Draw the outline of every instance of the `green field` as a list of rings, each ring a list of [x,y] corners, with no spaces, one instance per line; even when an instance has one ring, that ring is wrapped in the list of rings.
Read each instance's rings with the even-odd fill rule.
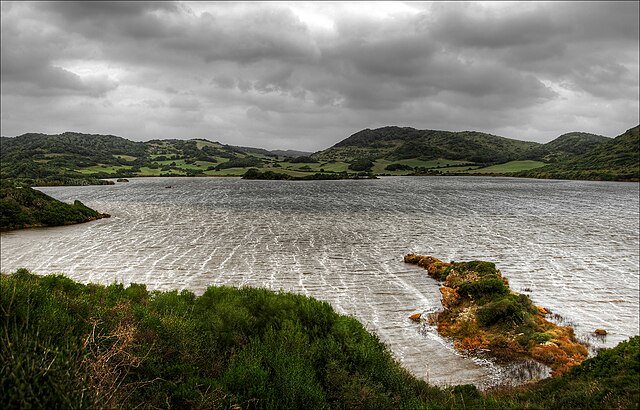
[[[451,173],[484,174],[484,173],[505,174],[538,168],[547,165],[539,161],[514,161],[482,168],[467,161],[445,160],[447,159],[429,160],[409,159],[394,161],[379,159],[374,162],[372,172],[377,175],[408,175],[419,169],[436,170],[444,174]],[[250,167],[238,167],[216,170],[208,168],[228,162],[229,158],[215,157],[218,162],[200,161],[192,161],[168,159],[154,162],[159,168],[142,167],[134,176],[160,176],[170,173],[176,175],[187,175],[187,171],[197,171],[201,174],[209,176],[242,176]],[[295,176],[304,176],[310,173],[327,172],[331,173],[352,172],[349,168],[349,163],[340,161],[305,163],[297,163],[274,159],[259,154],[255,156],[264,160],[263,169]],[[100,164],[94,166],[75,169],[85,175],[91,175],[103,173],[118,175],[131,169],[133,166]],[[401,164],[411,166],[415,170],[402,170],[390,171],[385,168],[391,164]]]
[[[542,167],[548,164],[540,161],[527,160],[522,161],[512,161],[502,164],[495,165],[483,168],[474,169],[467,172],[471,174],[480,173],[510,173],[534,169]]]
[[[132,168],[132,166],[123,166],[111,165],[99,164],[99,165],[88,167],[76,169],[77,172],[87,175],[89,175],[104,172],[102,173],[107,173],[114,174],[121,171],[128,170]]]

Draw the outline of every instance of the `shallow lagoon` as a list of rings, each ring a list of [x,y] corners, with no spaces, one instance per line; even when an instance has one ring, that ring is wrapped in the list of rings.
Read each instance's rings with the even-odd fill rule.
[[[0,265],[5,273],[23,266],[40,274],[63,272],[76,280],[108,284],[115,281],[145,283],[151,289],[187,288],[199,294],[210,285],[253,286],[300,293],[330,302],[338,312],[356,317],[387,344],[398,359],[416,375],[436,384],[474,383],[484,387],[505,379],[508,370],[489,361],[462,357],[430,327],[415,324],[407,318],[412,313],[433,311],[440,308],[438,286],[421,268],[402,263],[404,253],[430,254],[444,260],[493,260],[509,280],[512,290],[528,294],[536,303],[560,314],[574,326],[579,337],[608,348],[639,333],[639,184],[470,177],[388,177],[377,180],[311,181],[247,181],[235,178],[139,178],[111,186],[40,188],[46,193],[66,202],[78,199],[94,209],[112,214],[112,218],[81,225],[2,233]],[[610,334],[603,340],[589,338],[595,328],[606,328]]]

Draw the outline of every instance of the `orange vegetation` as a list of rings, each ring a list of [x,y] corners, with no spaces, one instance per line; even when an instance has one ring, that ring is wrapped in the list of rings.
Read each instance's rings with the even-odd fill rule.
[[[576,340],[573,329],[569,327],[556,325],[544,318],[550,312],[542,307],[535,306],[528,297],[511,291],[508,286],[508,282],[495,267],[493,263],[478,261],[445,263],[433,257],[410,254],[404,257],[404,261],[425,268],[430,276],[444,282],[441,288],[443,311],[430,316],[441,335],[453,338],[455,347],[461,350],[472,352],[483,351],[504,358],[529,357],[551,367],[553,377],[562,374],[587,358],[587,348]]]

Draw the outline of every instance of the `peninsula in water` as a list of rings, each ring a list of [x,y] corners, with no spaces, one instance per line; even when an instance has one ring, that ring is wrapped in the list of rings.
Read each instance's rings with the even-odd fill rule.
[[[431,315],[426,319],[432,324],[437,326],[439,334],[455,339],[455,347],[461,350],[473,352],[487,352],[496,357],[504,359],[531,358],[550,367],[554,376],[565,373],[572,367],[581,363],[587,358],[588,352],[587,347],[577,341],[571,327],[557,325],[544,318],[551,313],[547,309],[534,305],[526,295],[516,293],[510,290],[507,280],[496,267],[494,263],[482,261],[458,262],[444,262],[433,257],[410,254],[404,257],[405,262],[423,267],[431,277],[443,282],[441,289],[443,311]]]
[[[3,181],[0,187],[0,231],[37,227],[56,226],[82,223],[110,217],[110,215],[93,210],[77,200],[71,205],[57,200],[37,190],[27,187],[15,187]]]

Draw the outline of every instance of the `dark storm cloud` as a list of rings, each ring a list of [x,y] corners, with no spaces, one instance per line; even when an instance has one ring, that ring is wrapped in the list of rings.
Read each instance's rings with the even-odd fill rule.
[[[141,138],[213,138],[226,142],[275,148],[322,149],[363,128],[390,124],[455,130],[474,129],[515,138],[547,140],[568,131],[579,130],[614,135],[638,123],[638,3],[618,2],[484,4],[466,3],[287,3],[76,2],[2,3],[2,134],[13,135],[31,131],[58,132],[82,125],[81,131],[112,133]],[[30,121],[26,106],[39,108],[47,121],[40,124]]]
[[[444,42],[453,46],[469,48],[477,48],[498,49],[510,47],[519,47],[531,45],[546,41],[550,37],[557,36],[567,29],[554,25],[551,13],[542,9],[531,11],[526,8],[520,10],[516,8],[507,19],[494,11],[487,11],[480,5],[461,3],[456,3],[452,6],[439,6],[438,10],[442,7],[442,11],[434,21],[428,21],[432,26],[432,31],[435,37]]]
[[[520,71],[527,71],[538,76],[564,83],[569,88],[586,92],[598,97],[611,98],[618,96],[632,97],[637,94],[637,70],[639,27],[638,23],[639,3],[619,2],[583,2],[578,4],[564,3],[555,4],[527,5],[510,13],[506,19],[502,12],[494,10],[487,11],[478,5],[459,3],[453,8],[447,7],[434,23],[434,34],[442,43],[454,45],[463,53],[468,53],[490,59]],[[620,63],[634,63],[632,70]]]
[[[43,12],[48,12],[51,19],[57,21],[59,25],[81,33],[87,36],[104,39],[105,36],[117,35],[129,38],[146,38],[153,37],[165,31],[163,25],[158,25],[157,12],[166,12],[171,13],[177,11],[178,5],[173,2],[122,1],[62,1],[58,2],[43,2],[40,8]]]

